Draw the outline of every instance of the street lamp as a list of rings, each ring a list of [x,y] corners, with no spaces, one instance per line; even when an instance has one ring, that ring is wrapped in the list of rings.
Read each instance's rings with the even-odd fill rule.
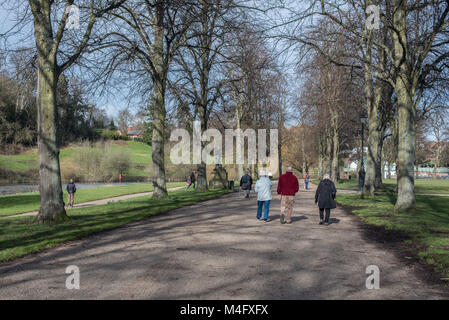
[[[367,115],[366,117],[363,113],[360,117],[361,125],[362,126],[361,133],[361,140],[362,138],[361,145],[361,168],[364,169],[364,155],[363,157],[364,151],[364,137],[365,125],[367,122]]]
[[[362,192],[363,190],[364,183],[365,179],[364,160],[364,137],[365,125],[367,122],[367,118],[363,113],[360,117],[361,125],[362,125],[361,136],[362,141],[361,142],[361,165],[359,175],[359,191]]]

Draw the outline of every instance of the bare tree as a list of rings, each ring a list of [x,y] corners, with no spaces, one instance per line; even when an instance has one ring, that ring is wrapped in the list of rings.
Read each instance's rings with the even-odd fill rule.
[[[77,61],[90,42],[92,31],[98,19],[108,12],[120,6],[124,1],[96,1],[84,6],[84,2],[78,3],[78,7],[87,12],[87,22],[83,23],[85,29],[81,39],[71,38],[70,42],[64,43],[64,37],[67,33],[67,24],[71,6],[75,4],[73,0],[63,1],[29,0],[29,5],[33,17],[37,67],[38,71],[37,88],[38,132],[38,147],[40,167],[40,187],[41,205],[36,220],[40,222],[55,222],[67,220],[62,194],[59,155],[59,144],[57,136],[57,119],[56,90],[59,76]]]

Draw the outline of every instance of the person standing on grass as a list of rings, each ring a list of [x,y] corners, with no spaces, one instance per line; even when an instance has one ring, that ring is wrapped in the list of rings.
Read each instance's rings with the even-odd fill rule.
[[[196,178],[195,173],[197,172],[193,171],[192,171],[189,177],[187,182],[188,184],[186,190],[188,190],[189,189],[191,185],[193,185],[193,189],[196,189]]]
[[[68,207],[73,207],[74,201],[74,195],[76,191],[76,186],[72,179],[71,178],[68,184],[67,184],[66,188],[68,195]]]
[[[331,209],[336,209],[336,204],[335,199],[337,191],[334,182],[330,180],[329,174],[325,174],[316,191],[315,198],[315,203],[318,204],[320,216],[320,220],[319,224],[329,225],[330,213]],[[326,211],[326,215],[324,219],[324,209]]]
[[[280,220],[281,224],[288,223],[286,224],[291,224],[292,220],[291,220],[294,202],[295,195],[299,190],[299,185],[297,177],[293,175],[293,171],[292,167],[288,167],[286,173],[282,175],[279,179],[277,190],[278,195],[278,199],[281,200],[281,211]],[[287,216],[285,220],[285,212],[287,209]]]
[[[261,222],[262,212],[262,208],[264,208],[264,213],[263,222],[270,222],[269,215],[269,210],[272,197],[271,193],[271,189],[272,183],[270,179],[266,177],[265,171],[260,171],[260,176],[259,180],[255,183],[255,191],[257,194],[257,201],[258,205],[257,212],[257,219]]]
[[[249,198],[249,195],[252,188],[253,181],[248,171],[245,175],[241,177],[240,183],[240,187],[243,191],[245,198]]]

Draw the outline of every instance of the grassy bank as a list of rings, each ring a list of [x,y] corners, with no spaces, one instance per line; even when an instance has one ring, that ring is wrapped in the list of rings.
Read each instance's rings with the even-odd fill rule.
[[[417,194],[449,194],[449,180],[439,180],[415,179],[415,190]],[[337,189],[358,190],[358,181],[353,179],[349,180],[339,180],[336,184]],[[386,191],[394,191],[397,183],[395,179],[383,179],[384,186]],[[314,179],[313,183],[317,184],[319,181]]]
[[[378,195],[373,199],[369,198],[361,199],[359,195],[353,194],[337,195],[337,199],[338,203],[344,206],[352,207],[357,206],[357,208],[351,208],[353,213],[357,215],[365,222],[372,225],[385,227],[388,230],[398,230],[408,235],[411,239],[405,241],[407,245],[416,248],[419,257],[428,264],[433,266],[435,270],[449,277],[449,197],[425,196],[417,196],[417,209],[415,213],[394,213],[394,205],[396,201],[396,195],[392,192],[385,192]]]
[[[81,189],[77,190],[75,197],[75,203],[81,203],[125,195],[153,191],[153,186],[149,184],[136,184],[134,185],[104,187]],[[40,196],[38,192],[34,192],[32,193],[25,193],[21,194],[0,196],[0,216],[6,216],[39,210],[40,204]],[[184,183],[168,183],[166,187],[172,188],[186,185]],[[67,198],[67,192],[64,190],[64,202]]]
[[[44,249],[50,248],[67,241],[87,236],[91,234],[121,226],[156,214],[216,197],[231,192],[228,190],[212,190],[207,192],[193,191],[177,191],[169,192],[169,199],[161,200],[154,200],[147,197],[141,197],[100,206],[76,209],[70,211],[70,221],[56,225],[46,225],[33,223],[33,217],[23,217],[9,218],[0,220],[0,261],[9,260]]]
[[[23,182],[22,174],[27,173],[30,177],[29,182],[35,181],[38,177],[38,173],[39,165],[38,160],[37,147],[16,155],[0,155],[0,180],[5,184],[12,184],[16,182]],[[137,178],[140,177],[148,177],[151,170],[151,147],[143,143],[134,141],[110,141],[113,149],[129,155],[131,163],[129,171],[124,178],[131,177]],[[66,179],[74,173],[76,174],[77,156],[84,144],[74,144],[61,149],[60,153],[61,173],[62,177]],[[16,173],[17,179],[13,178]]]

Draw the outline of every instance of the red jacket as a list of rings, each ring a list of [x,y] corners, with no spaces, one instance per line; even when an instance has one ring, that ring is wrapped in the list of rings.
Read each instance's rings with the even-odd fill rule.
[[[278,183],[277,192],[279,194],[289,196],[293,196],[297,193],[299,189],[299,185],[297,177],[290,172],[287,172],[281,176]]]

